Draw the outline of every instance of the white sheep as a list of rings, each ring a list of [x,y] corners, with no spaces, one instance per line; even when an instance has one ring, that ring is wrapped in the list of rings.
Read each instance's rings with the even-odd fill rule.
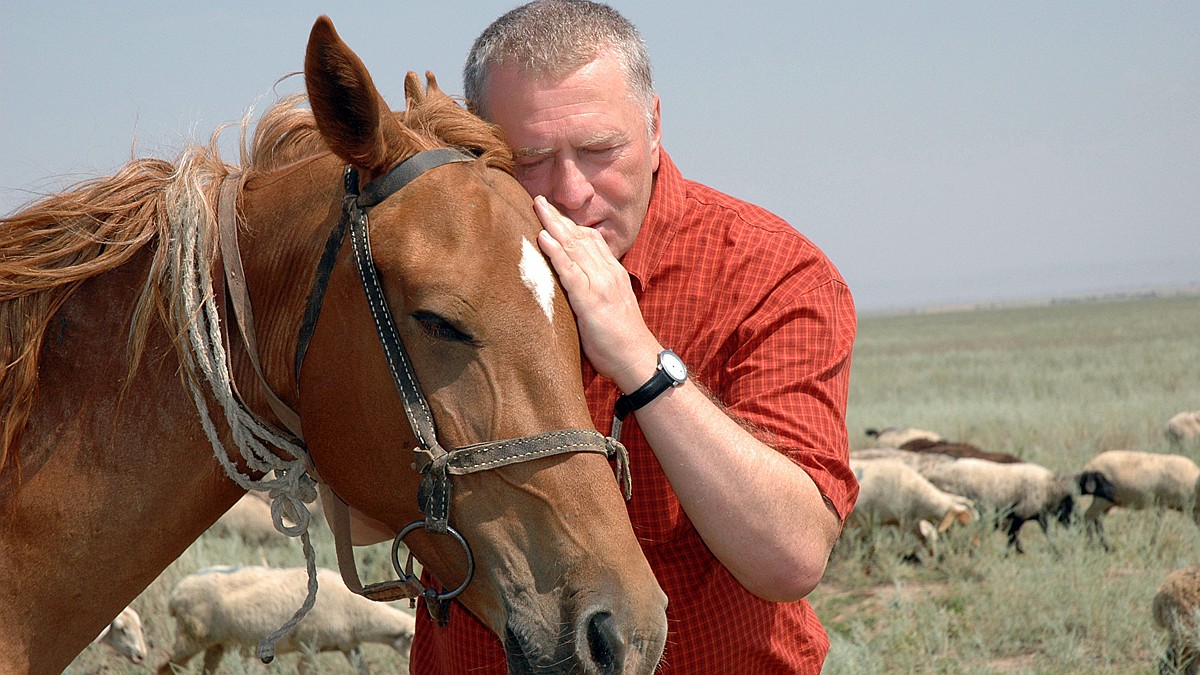
[[[860,485],[859,496],[846,524],[855,527],[868,527],[872,525],[892,525],[917,536],[931,555],[936,555],[936,545],[939,533],[945,532],[954,522],[967,524],[978,517],[971,499],[940,490],[907,464],[895,459],[850,459],[850,465]]]
[[[936,466],[946,462],[954,461],[953,457],[944,454],[917,452],[892,448],[870,448],[872,449],[856,450],[849,453],[851,460],[872,460],[885,459],[899,461],[914,469],[919,473],[924,476]]]
[[[867,436],[874,438],[878,447],[900,448],[904,444],[916,439],[924,439],[936,442],[944,442],[945,438],[938,433],[912,427],[887,427],[882,429],[867,428],[865,432]]]
[[[1002,515],[1007,527],[1008,544],[1020,553],[1025,552],[1018,535],[1021,527],[1029,520],[1036,520],[1049,537],[1049,517],[1054,516],[1065,526],[1069,525],[1073,514],[1076,495],[1099,491],[1106,494],[1103,487],[1086,480],[1080,473],[1058,474],[1046,467],[1029,462],[1011,463],[1000,463],[974,458],[963,458],[937,465],[925,475],[936,486],[946,491],[972,498],[980,505],[989,505]]]
[[[1200,411],[1184,411],[1176,414],[1169,419],[1164,432],[1171,444],[1177,446],[1200,440]]]
[[[1195,461],[1182,455],[1123,450],[1113,450],[1100,453],[1085,464],[1082,471],[1100,475],[1112,485],[1112,495],[1095,497],[1084,514],[1089,534],[1096,534],[1106,551],[1112,549],[1104,535],[1102,517],[1115,507],[1142,509],[1158,506],[1182,512],[1200,524],[1200,503],[1196,493],[1200,476],[1200,468]]]
[[[127,658],[134,664],[141,664],[146,657],[148,652],[140,616],[132,607],[125,607],[102,632],[93,640],[93,644],[106,645],[114,650],[118,654]]]
[[[180,579],[170,595],[168,607],[177,624],[177,638],[169,661],[159,668],[159,674],[171,673],[174,667],[184,667],[193,656],[204,650],[203,673],[215,670],[228,647],[254,649],[262,638],[272,633],[290,618],[303,601],[307,585],[307,574],[305,568],[235,567],[212,567]],[[361,671],[365,670],[360,646],[365,643],[384,643],[407,655],[415,629],[414,615],[390,605],[366,599],[348,590],[337,571],[319,568],[317,600],[308,615],[277,643],[277,653],[302,652],[300,667],[302,673],[312,666],[307,656],[312,652],[340,651]]]
[[[1152,612],[1154,624],[1168,633],[1168,646],[1160,665],[1160,672],[1196,674],[1200,665],[1200,635],[1197,631],[1200,615],[1200,566],[1189,566],[1171,571],[1158,589],[1152,601]]]

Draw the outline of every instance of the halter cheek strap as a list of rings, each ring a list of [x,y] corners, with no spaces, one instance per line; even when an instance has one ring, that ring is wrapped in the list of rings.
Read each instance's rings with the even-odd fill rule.
[[[418,153],[358,191],[358,175],[354,167],[346,167],[343,214],[326,243],[302,322],[296,357],[296,382],[300,381],[300,372],[332,271],[345,238],[349,234],[356,265],[376,329],[407,418],[419,444],[414,451],[414,467],[424,475],[418,493],[418,507],[426,518],[404,527],[393,543],[393,565],[401,579],[363,586],[356,571],[348,536],[337,544],[339,567],[348,587],[371,599],[388,600],[419,595],[425,598],[430,615],[442,625],[448,620],[448,603],[465,589],[474,571],[473,555],[465,538],[450,525],[451,477],[563,453],[596,452],[615,459],[626,499],[630,499],[631,491],[627,451],[619,442],[592,429],[570,429],[546,432],[526,437],[474,444],[447,451],[438,443],[433,416],[421,389],[386,299],[370,247],[368,210],[428,171],[444,164],[475,161],[475,157],[455,149],[444,148]],[[446,593],[423,587],[413,573],[411,553],[403,566],[398,557],[401,540],[417,528],[454,537],[464,549],[468,563],[467,577],[458,587]],[[347,505],[327,487],[322,487],[340,513],[332,520],[344,523]]]
[[[343,173],[344,181],[343,214],[327,239],[322,255],[317,267],[312,289],[307,300],[297,345],[295,364],[295,382],[299,383],[301,369],[319,317],[327,287],[346,235],[349,223],[361,217],[364,231],[366,223],[366,210],[378,204],[427,171],[447,163],[473,161],[475,157],[452,148],[440,148],[415,154],[395,167],[389,173],[370,183],[360,193],[358,172],[348,165]],[[357,212],[357,217],[351,217],[351,209]]]

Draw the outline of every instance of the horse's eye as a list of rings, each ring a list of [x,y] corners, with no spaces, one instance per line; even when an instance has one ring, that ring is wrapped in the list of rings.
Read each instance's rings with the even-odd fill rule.
[[[418,311],[413,313],[412,317],[429,336],[437,340],[470,344],[474,344],[474,338],[469,334],[458,328],[441,316],[427,311]]]

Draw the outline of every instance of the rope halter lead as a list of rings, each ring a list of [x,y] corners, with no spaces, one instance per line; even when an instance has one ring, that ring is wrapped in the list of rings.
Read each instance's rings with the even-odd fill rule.
[[[443,148],[419,152],[359,190],[357,170],[346,167],[342,217],[328,238],[306,308],[296,355],[296,382],[318,318],[323,297],[347,230],[350,236],[353,254],[379,338],[404,409],[419,446],[414,448],[414,468],[424,475],[418,491],[418,508],[426,517],[404,527],[393,542],[393,565],[401,579],[361,586],[351,557],[349,564],[353,576],[346,584],[366,597],[379,600],[424,596],[430,616],[441,625],[447,624],[449,602],[466,588],[474,574],[474,558],[467,540],[450,525],[451,477],[564,453],[597,452],[615,460],[626,500],[631,496],[628,453],[618,441],[591,429],[557,430],[514,439],[484,442],[447,450],[438,443],[433,417],[421,390],[386,299],[371,252],[368,222],[368,211],[431,169],[451,163],[476,161],[476,157],[456,149]],[[466,577],[457,588],[442,592],[422,586],[412,571],[412,553],[402,567],[398,555],[403,538],[421,527],[432,534],[445,534],[454,537],[465,551],[468,564]],[[339,546],[339,562],[344,578],[349,574],[341,559],[343,546]]]

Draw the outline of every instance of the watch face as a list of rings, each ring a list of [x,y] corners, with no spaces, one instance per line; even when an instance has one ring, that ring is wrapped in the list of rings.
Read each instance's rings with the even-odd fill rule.
[[[677,384],[681,383],[687,379],[687,367],[676,353],[669,351],[665,351],[660,356],[660,363],[664,372]]]

